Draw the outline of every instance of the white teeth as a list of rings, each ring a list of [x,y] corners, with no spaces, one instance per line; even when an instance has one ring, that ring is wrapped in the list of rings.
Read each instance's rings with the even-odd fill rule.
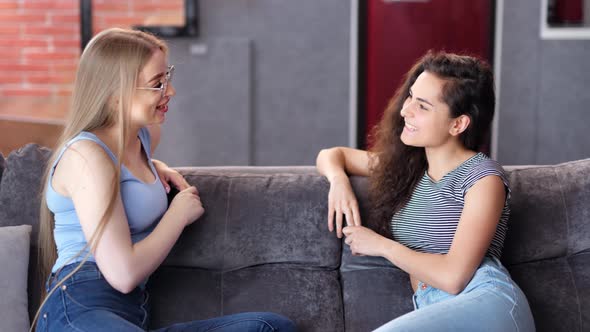
[[[417,128],[407,123],[405,125],[409,130],[413,131],[417,130]]]

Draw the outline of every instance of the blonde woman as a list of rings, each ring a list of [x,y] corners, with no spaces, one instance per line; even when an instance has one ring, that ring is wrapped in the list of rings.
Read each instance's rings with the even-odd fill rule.
[[[167,64],[167,47],[161,40],[143,32],[119,29],[110,29],[97,34],[87,46],[81,57],[74,88],[72,110],[59,144],[49,162],[45,177],[41,217],[40,242],[43,267],[48,274],[46,289],[48,294],[38,313],[37,331],[145,331],[148,323],[146,280],[163,261],[185,227],[201,217],[204,212],[197,189],[188,185],[181,175],[170,169],[163,163],[151,160],[151,156],[158,142],[160,124],[165,121],[169,101],[176,94],[171,82],[174,67]],[[293,331],[295,325],[289,320],[273,313],[243,313],[213,319],[176,324],[161,331]],[[167,207],[167,195],[169,180],[181,190]]]

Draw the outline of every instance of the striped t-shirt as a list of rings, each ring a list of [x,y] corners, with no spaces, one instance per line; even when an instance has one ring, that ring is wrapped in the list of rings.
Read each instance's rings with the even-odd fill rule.
[[[478,153],[447,174],[438,182],[433,181],[426,172],[416,187],[408,203],[392,217],[391,230],[394,239],[408,248],[421,252],[443,254],[448,253],[454,237],[464,206],[466,192],[479,180],[490,175],[500,176],[506,187],[507,197],[496,232],[485,256],[500,258],[507,229],[507,223],[509,215],[509,201],[510,193],[508,181],[500,164],[482,153]]]

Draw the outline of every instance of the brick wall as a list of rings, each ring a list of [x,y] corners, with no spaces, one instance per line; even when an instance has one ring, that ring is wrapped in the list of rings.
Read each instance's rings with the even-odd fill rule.
[[[0,115],[10,113],[40,113],[44,111],[38,108],[38,104],[58,105],[63,108],[64,102],[71,94],[76,69],[80,53],[80,29],[79,0],[0,0],[0,77]],[[93,0],[93,29],[95,33],[109,27],[129,27],[133,25],[153,25],[164,24],[183,25],[184,15],[184,0]],[[13,109],[16,102],[18,109]]]

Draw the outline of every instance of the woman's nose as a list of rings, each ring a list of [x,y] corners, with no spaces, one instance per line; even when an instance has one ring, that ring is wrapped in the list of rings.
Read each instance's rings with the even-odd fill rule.
[[[167,87],[166,95],[171,96],[175,96],[176,92],[176,91],[172,83],[170,82]]]
[[[405,102],[400,112],[400,115],[403,117],[407,117],[413,115],[413,111],[414,103],[411,101]]]

